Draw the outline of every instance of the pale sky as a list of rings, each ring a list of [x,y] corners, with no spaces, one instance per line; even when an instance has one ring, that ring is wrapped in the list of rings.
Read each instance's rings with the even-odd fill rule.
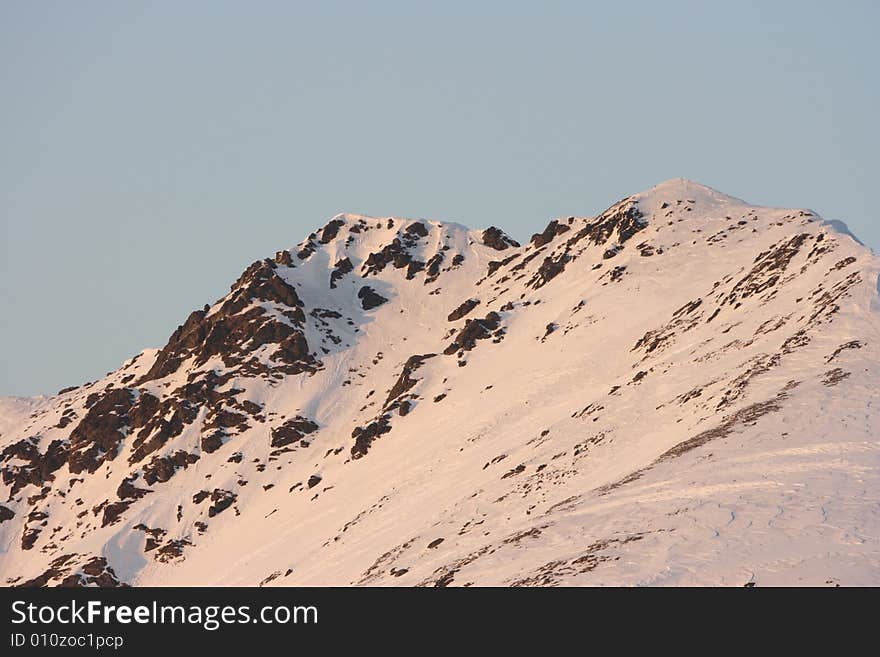
[[[827,218],[843,220],[868,246],[880,247],[875,197],[880,147],[878,82],[880,2],[449,2],[296,3],[292,2],[41,2],[0,0],[0,295],[0,395],[49,393],[102,376],[145,347],[160,347],[191,310],[221,297],[248,263],[295,244],[339,211],[457,221],[475,228],[496,224],[522,240],[560,215],[588,215],[670,177],[688,177],[756,204],[811,208]]]

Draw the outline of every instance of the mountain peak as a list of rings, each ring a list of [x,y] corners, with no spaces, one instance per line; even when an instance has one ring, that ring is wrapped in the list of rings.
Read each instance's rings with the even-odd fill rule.
[[[193,311],[161,350],[146,350],[107,377],[43,400],[0,403],[0,495],[0,573],[16,585],[249,584],[547,585],[570,584],[878,583],[878,541],[850,539],[880,535],[877,505],[880,420],[873,403],[880,366],[876,257],[808,211],[755,207],[689,180],[675,179],[616,203],[597,216],[557,218],[522,247],[495,227],[475,231],[449,222],[338,214],[292,249],[252,263],[216,304]]]
[[[638,200],[642,206],[654,210],[664,203],[671,204],[689,203],[707,209],[730,207],[747,207],[751,205],[742,200],[722,193],[710,187],[688,179],[680,178],[675,178],[661,182],[650,189],[635,195],[633,198]]]

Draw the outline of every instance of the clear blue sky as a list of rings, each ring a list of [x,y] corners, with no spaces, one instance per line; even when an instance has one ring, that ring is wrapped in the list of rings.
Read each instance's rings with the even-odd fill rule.
[[[0,0],[0,276],[0,395],[46,393],[99,377],[145,346],[161,346],[189,311],[221,296],[248,263],[292,245],[339,211],[447,219],[478,227],[496,224],[523,239],[557,215],[594,213],[622,197],[672,177],[689,177],[755,203],[811,208],[831,219],[843,219],[865,243],[880,247],[877,218],[880,15],[877,2],[449,2],[296,3],[292,2],[41,2]]]

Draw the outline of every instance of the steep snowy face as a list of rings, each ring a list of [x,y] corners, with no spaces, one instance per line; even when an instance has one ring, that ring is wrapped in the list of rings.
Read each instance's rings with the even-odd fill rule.
[[[480,231],[441,222],[339,215],[294,248],[250,265],[224,298],[191,314],[162,349],[144,351],[106,378],[43,400],[0,403],[1,573],[8,584],[54,585],[177,584],[318,584],[477,585],[711,583],[878,583],[880,566],[877,391],[878,370],[877,259],[854,239],[808,211],[759,208],[686,180],[673,180],[619,202],[598,216],[556,218],[522,247],[495,227]]]

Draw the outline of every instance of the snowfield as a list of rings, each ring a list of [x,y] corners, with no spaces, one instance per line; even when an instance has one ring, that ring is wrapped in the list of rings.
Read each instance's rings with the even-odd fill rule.
[[[687,180],[671,180],[621,201],[597,217],[560,217],[521,247],[497,229],[473,230],[449,223],[340,214],[295,247],[249,267],[224,298],[192,314],[161,349],[146,350],[107,377],[50,398],[0,401],[0,574],[7,585],[379,585],[410,586],[679,585],[880,585],[880,367],[879,260],[838,222],[826,222],[810,211],[757,207]]]

